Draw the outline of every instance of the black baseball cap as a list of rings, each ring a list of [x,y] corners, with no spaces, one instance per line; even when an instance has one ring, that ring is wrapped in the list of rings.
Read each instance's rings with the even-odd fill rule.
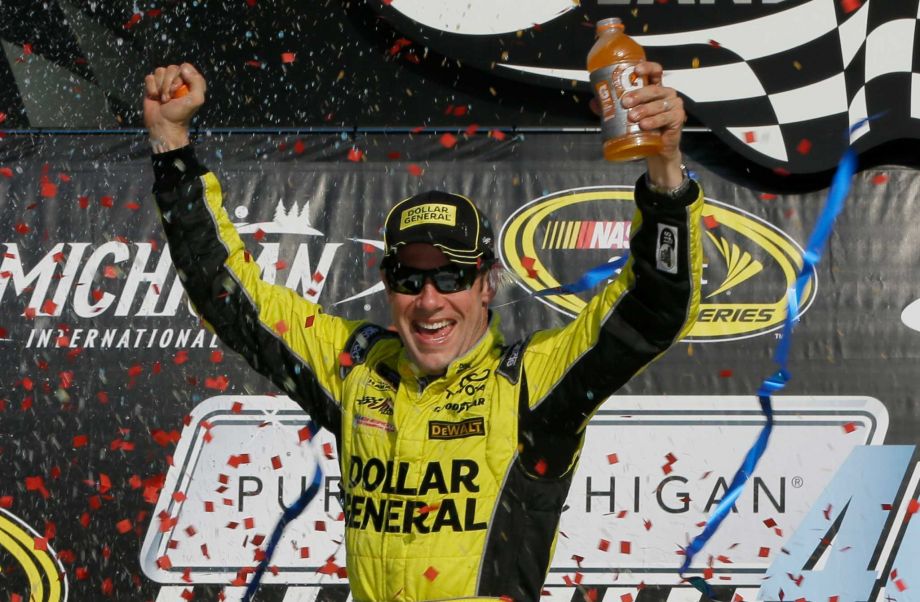
[[[416,194],[397,203],[390,211],[385,222],[384,233],[385,257],[394,256],[400,247],[412,243],[424,243],[433,245],[442,251],[451,262],[462,265],[479,265],[483,262],[494,259],[493,241],[494,237],[490,222],[469,198],[456,194],[433,190]]]

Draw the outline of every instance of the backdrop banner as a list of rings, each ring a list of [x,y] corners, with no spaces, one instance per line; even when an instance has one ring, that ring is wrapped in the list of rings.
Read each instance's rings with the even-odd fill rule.
[[[218,341],[192,313],[172,264],[151,195],[152,177],[146,141],[136,137],[9,137],[0,148],[0,550],[2,600],[136,600],[235,599],[284,506],[295,500],[321,462],[326,479],[318,497],[284,535],[258,600],[348,600],[337,453],[330,433],[302,442],[307,415]],[[910,518],[920,507],[919,406],[914,399],[920,356],[920,249],[910,233],[920,209],[920,185],[913,171],[898,168],[860,172],[812,284],[805,292],[791,353],[791,383],[775,401],[776,429],[767,453],[734,510],[692,567],[715,587],[720,600],[877,600],[920,600],[920,521]],[[584,305],[591,293],[536,298],[532,293],[577,279],[583,271],[628,252],[633,186],[644,170],[642,163],[608,164],[601,159],[598,140],[580,135],[360,136],[209,136],[205,131],[196,142],[199,156],[221,179],[227,209],[265,279],[294,289],[332,314],[390,324],[379,272],[383,221],[391,204],[417,191],[438,188],[467,194],[491,215],[509,282],[493,303],[509,343],[536,329],[565,325]],[[755,394],[760,381],[775,369],[771,359],[805,243],[823,203],[823,193],[775,195],[744,188],[697,167],[705,191],[703,292],[700,319],[682,342],[605,403],[591,421],[545,588],[545,599],[636,601],[700,598],[677,574],[685,547],[722,496],[763,422]]]

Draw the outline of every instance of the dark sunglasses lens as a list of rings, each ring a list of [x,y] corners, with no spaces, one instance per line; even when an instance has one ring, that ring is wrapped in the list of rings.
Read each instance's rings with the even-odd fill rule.
[[[433,274],[433,281],[437,290],[442,293],[451,293],[470,288],[475,278],[475,270],[466,269],[455,266],[448,266],[440,269]]]
[[[390,283],[391,287],[397,292],[403,294],[415,295],[420,293],[424,285],[424,280],[425,276],[424,272],[413,270],[410,268],[398,268],[391,273]]]
[[[453,265],[448,265],[434,270],[421,270],[404,266],[386,269],[385,273],[390,287],[396,292],[401,294],[416,295],[421,292],[427,279],[431,280],[435,287],[440,293],[449,294],[470,288],[475,280],[477,273],[475,269],[468,269]]]

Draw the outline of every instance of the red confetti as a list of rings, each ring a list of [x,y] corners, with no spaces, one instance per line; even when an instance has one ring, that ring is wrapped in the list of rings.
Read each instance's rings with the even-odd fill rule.
[[[848,14],[857,10],[862,6],[860,0],[841,0],[841,7],[845,14]]]
[[[648,531],[652,528],[652,521],[647,519],[645,519],[643,523],[645,529]]]
[[[412,175],[416,177],[420,177],[425,171],[416,163],[412,163],[407,166],[407,171]]]
[[[722,378],[728,378],[732,377],[733,373],[731,369],[724,369],[719,372],[719,377]]]
[[[620,544],[620,553],[623,554],[630,554],[631,552],[631,543],[628,541],[621,541]]]
[[[522,267],[524,267],[526,271],[529,278],[537,278],[538,273],[533,267],[536,261],[535,258],[530,257],[526,256],[522,256],[521,261]]]
[[[762,558],[765,558],[769,557],[769,553],[770,551],[768,547],[760,547],[759,550],[758,556]]]
[[[898,579],[895,581],[895,585],[900,593],[907,589],[907,586],[903,579]]]
[[[629,593],[627,593],[620,596],[620,598],[621,602],[633,602],[633,596]]]
[[[348,352],[342,351],[339,355],[338,359],[341,366],[345,367],[349,367],[353,365],[353,361],[351,356]]]
[[[602,551],[608,551],[610,544],[609,540],[601,539],[598,545],[598,549]]]
[[[0,167],[0,175],[1,175],[7,178],[12,178],[13,176],[13,172],[11,168],[7,167]]]
[[[278,470],[282,468],[282,464],[280,456],[274,456],[271,458],[271,462],[273,469]]]
[[[141,20],[144,14],[140,13],[134,13],[129,19],[128,21],[123,24],[123,29],[129,30]]]
[[[58,187],[57,185],[51,182],[46,180],[41,183],[41,188],[40,193],[42,197],[48,198],[52,198],[57,195]]]
[[[756,140],[756,136],[755,132],[751,131],[745,131],[744,136],[745,142],[750,144],[755,142]]]
[[[438,576],[439,572],[433,567],[429,566],[423,574],[425,578],[429,581],[434,581],[437,576]]]
[[[76,448],[84,447],[88,442],[88,437],[85,435],[78,435],[73,437],[73,447]]]
[[[296,61],[296,53],[292,52],[282,52],[281,57],[282,63],[286,64],[290,64]]]
[[[843,430],[848,434],[854,432],[857,428],[857,424],[852,422],[848,422],[842,426]]]
[[[714,216],[710,215],[706,215],[703,219],[705,227],[710,230],[714,229],[720,225],[718,221]]]
[[[356,147],[351,147],[348,152],[347,157],[349,161],[356,162],[360,162],[364,156],[364,152]]]
[[[79,196],[78,198],[78,202],[81,209],[87,209],[89,205],[89,197],[87,196]]]
[[[315,319],[315,315],[311,315],[306,317],[304,326],[307,328],[311,328],[314,323]]]
[[[798,144],[796,148],[797,152],[803,155],[807,155],[812,149],[812,144],[810,140],[803,138]]]
[[[305,426],[298,430],[299,442],[308,441],[312,439],[312,436],[309,427]]]
[[[507,137],[505,133],[496,129],[494,129],[489,132],[489,136],[493,138],[498,141],[504,141]]]
[[[163,570],[169,570],[173,566],[168,556],[165,555],[157,558],[156,562],[157,566]]]
[[[616,453],[610,453],[612,454],[608,454],[607,459],[609,464],[614,464],[618,463],[618,457]]]
[[[545,474],[547,469],[547,462],[543,459],[539,459],[534,468],[536,473],[541,476]]]
[[[720,43],[712,39],[710,39],[709,42],[708,42],[710,46],[715,48],[719,48],[721,47]]]
[[[873,184],[877,185],[881,185],[886,183],[889,179],[887,174],[881,173],[874,176],[872,180]]]
[[[116,528],[119,533],[123,534],[127,533],[131,531],[133,527],[130,519],[124,519],[116,523]]]
[[[763,520],[764,525],[769,528],[771,528],[775,527],[777,523],[776,523],[774,519],[770,518]]]
[[[907,512],[908,516],[912,515],[920,511],[920,502],[916,499],[911,499],[908,505]]]
[[[763,200],[775,200],[777,197],[777,195],[771,193],[767,193],[765,192],[766,193],[761,193],[760,198]]]
[[[282,320],[275,324],[274,329],[277,333],[283,335],[289,330],[285,322]]]
[[[16,232],[22,235],[29,233],[31,229],[27,224],[23,223],[18,223],[15,227]]]
[[[50,495],[45,486],[43,476],[25,477],[26,491],[38,491],[46,500]]]
[[[457,142],[457,137],[450,133],[444,133],[440,138],[440,144],[444,147],[449,149],[454,147]]]
[[[213,363],[219,363],[223,361],[224,355],[221,350],[213,350],[210,355],[210,361]]]

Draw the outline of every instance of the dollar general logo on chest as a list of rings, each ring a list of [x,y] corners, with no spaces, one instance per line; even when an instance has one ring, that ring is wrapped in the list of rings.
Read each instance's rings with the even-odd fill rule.
[[[456,225],[456,206],[444,205],[436,203],[431,203],[410,208],[402,212],[400,222],[400,231],[414,226],[428,224],[452,226]]]

